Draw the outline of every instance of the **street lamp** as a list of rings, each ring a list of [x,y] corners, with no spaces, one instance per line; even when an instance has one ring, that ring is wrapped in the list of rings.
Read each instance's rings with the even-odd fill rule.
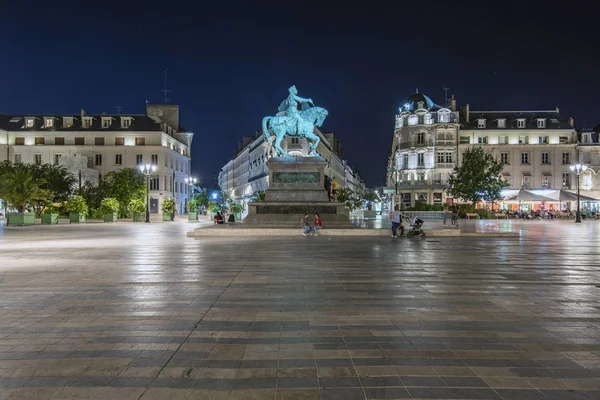
[[[576,218],[575,222],[577,223],[581,223],[580,204],[580,175],[584,173],[587,169],[588,167],[584,165],[578,164],[570,166],[570,168],[571,172],[574,173],[577,177],[577,205]]]
[[[186,184],[189,185],[188,196],[188,203],[192,198],[193,190],[193,186],[198,182],[197,178],[187,177],[185,180]],[[188,212],[189,214],[189,209]]]
[[[140,165],[140,169],[142,173],[146,175],[147,179],[147,192],[146,213],[146,218],[145,222],[148,223],[150,222],[149,203],[149,176],[156,171],[157,167],[158,166],[148,163],[144,164],[146,165]]]

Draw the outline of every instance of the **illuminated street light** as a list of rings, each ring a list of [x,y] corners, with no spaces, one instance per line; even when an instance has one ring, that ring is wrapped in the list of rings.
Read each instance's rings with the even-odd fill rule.
[[[156,171],[157,167],[158,166],[148,163],[144,164],[146,165],[140,165],[140,169],[142,173],[146,175],[147,179],[147,191],[146,212],[146,218],[145,222],[148,223],[150,222],[149,203],[149,177]]]
[[[574,173],[577,177],[577,205],[576,218],[575,222],[577,223],[581,223],[580,204],[580,175],[584,173],[587,169],[588,167],[584,165],[578,164],[570,166],[570,168],[571,172]]]

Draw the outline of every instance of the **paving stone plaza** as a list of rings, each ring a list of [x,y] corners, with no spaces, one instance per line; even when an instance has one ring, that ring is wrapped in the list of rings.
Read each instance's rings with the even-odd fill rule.
[[[359,237],[237,238],[186,238],[185,233],[197,226],[183,222],[147,224],[95,224],[1,228],[0,237],[0,399],[291,399],[466,399],[543,400],[600,399],[600,222],[546,221],[471,221],[466,224],[492,224],[522,232],[521,238],[417,238]]]

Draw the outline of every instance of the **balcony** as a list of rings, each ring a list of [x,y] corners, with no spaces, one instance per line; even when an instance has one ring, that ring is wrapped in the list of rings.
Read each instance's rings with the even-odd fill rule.
[[[444,168],[448,169],[452,169],[455,167],[455,163],[436,163],[435,166],[435,168],[439,168],[440,169]]]

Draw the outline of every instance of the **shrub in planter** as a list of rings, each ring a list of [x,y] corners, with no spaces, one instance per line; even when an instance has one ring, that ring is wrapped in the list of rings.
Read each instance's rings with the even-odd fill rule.
[[[144,201],[141,199],[132,199],[129,204],[129,208],[133,215],[133,222],[143,222],[145,219],[145,215],[146,207]]]
[[[163,213],[163,221],[173,221],[173,215],[175,211],[175,199],[171,198],[164,198],[162,202],[161,208]]]
[[[190,199],[187,204],[188,212],[188,220],[191,221],[198,220],[198,212],[199,202],[195,199]]]
[[[44,224],[58,224],[59,217],[58,210],[52,205],[48,205],[50,206],[45,207],[42,215],[41,216],[41,223]]]
[[[85,222],[85,218],[88,211],[88,207],[83,197],[79,195],[73,195],[69,201],[66,208],[69,213],[69,217],[70,223],[81,223]]]
[[[9,212],[7,215],[7,225],[17,225],[21,226],[28,225],[35,225],[35,213],[26,213],[28,212],[20,213],[16,213]]]
[[[103,216],[104,222],[117,222],[117,217],[119,209],[119,202],[114,198],[106,198],[101,201],[100,211]]]

